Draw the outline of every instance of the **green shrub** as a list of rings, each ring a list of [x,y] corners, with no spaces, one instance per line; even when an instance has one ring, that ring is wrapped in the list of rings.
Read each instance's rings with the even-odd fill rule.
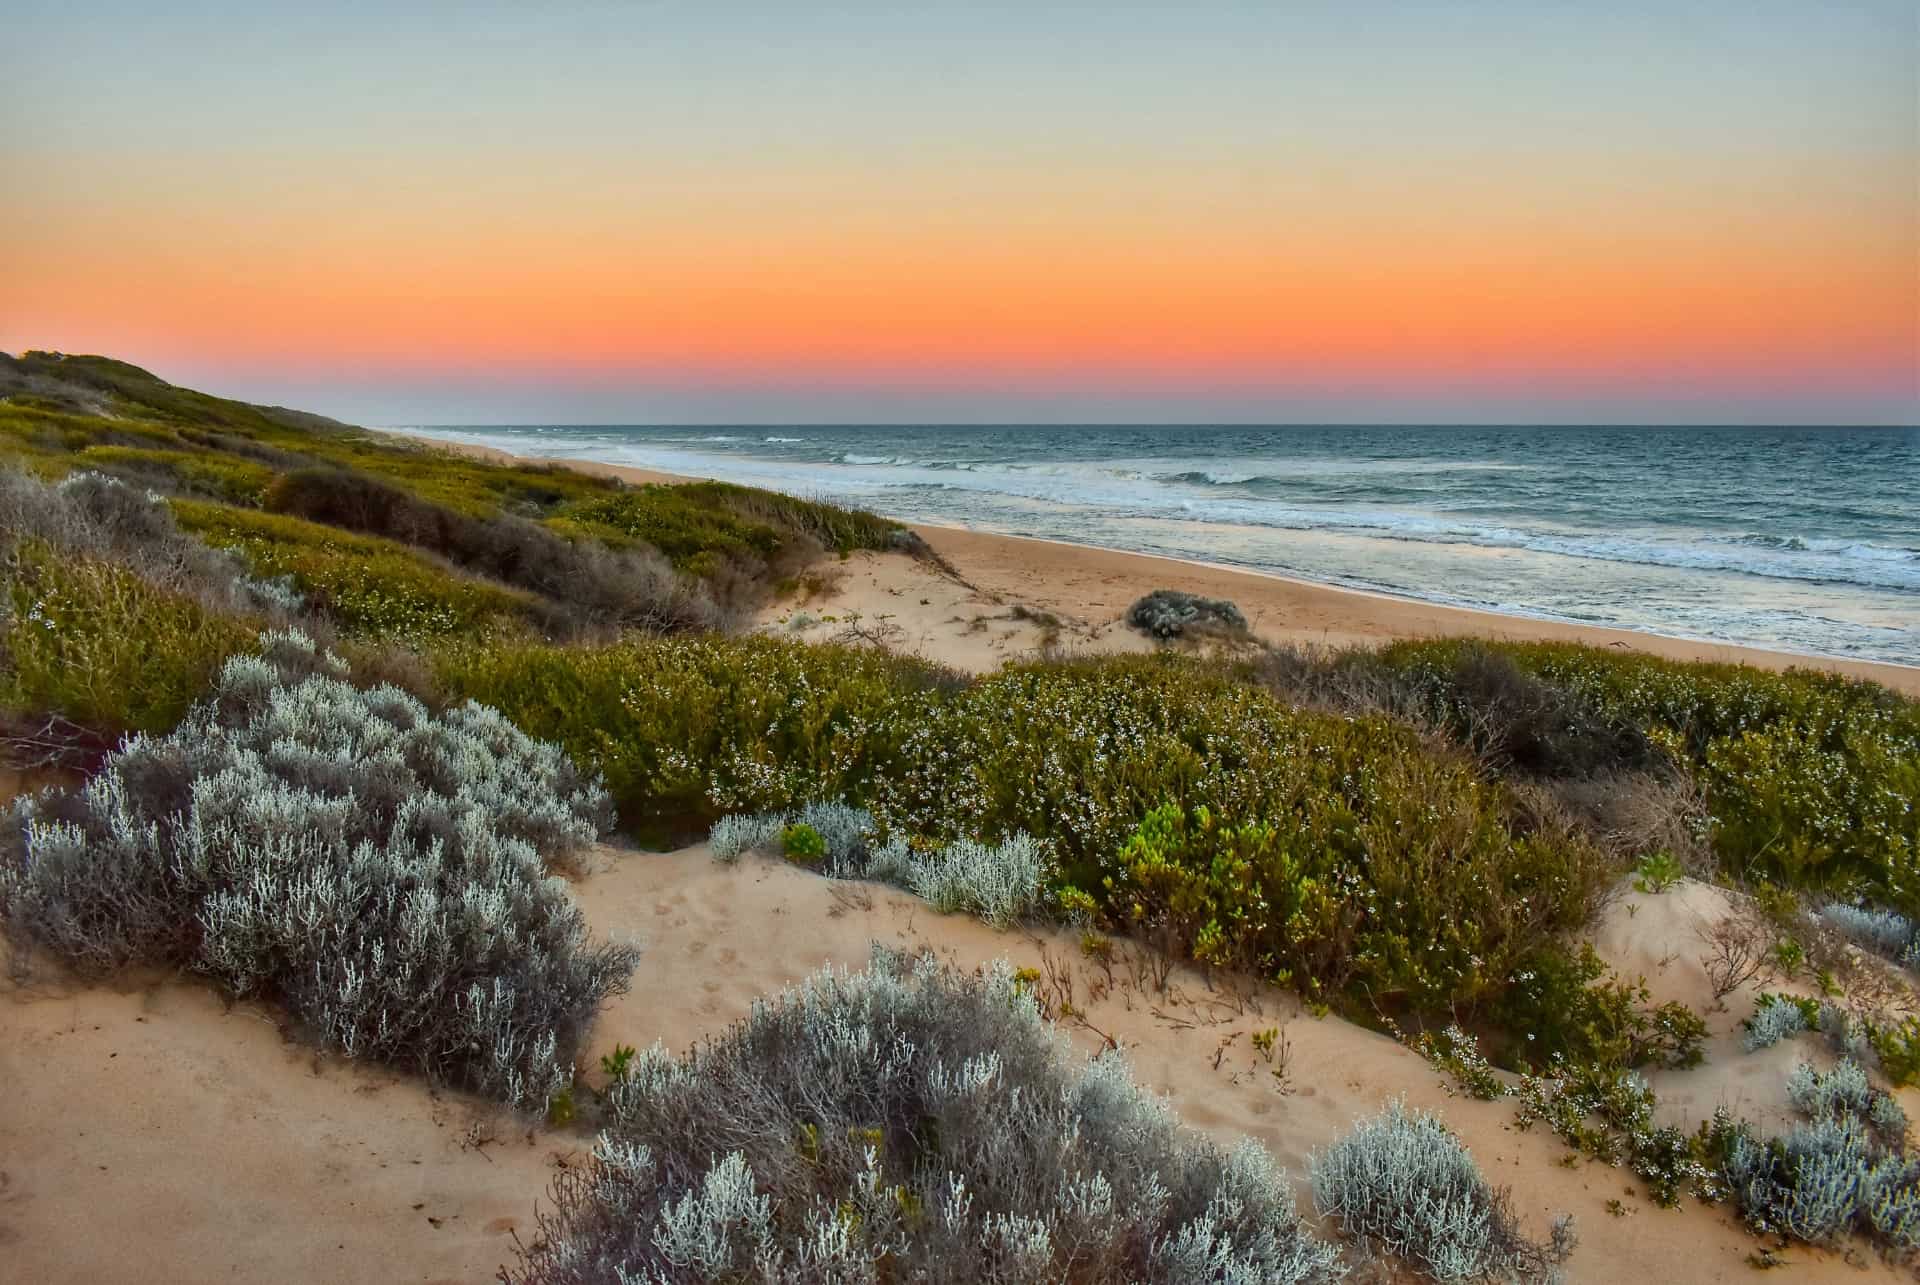
[[[532,734],[556,741],[603,772],[628,831],[651,841],[692,840],[727,812],[785,811],[812,800],[865,797],[875,774],[896,760],[898,742],[933,688],[954,678],[921,662],[869,650],[795,644],[766,638],[722,639],[702,638],[558,648],[531,643],[453,648],[437,656],[438,678],[449,691],[495,704]]]
[[[798,864],[811,865],[817,864],[826,857],[827,846],[825,840],[818,830],[808,824],[797,822],[784,827],[781,834],[781,844],[783,853],[788,860]]]
[[[181,526],[212,546],[234,550],[260,576],[290,576],[297,587],[349,634],[372,638],[428,639],[446,635],[511,631],[539,619],[539,605],[527,595],[458,574],[393,541],[351,533],[301,519],[194,501],[176,500],[172,506]]]
[[[1539,1067],[1557,1059],[1606,1068],[1687,1068],[1700,1064],[1706,1031],[1705,1021],[1680,1002],[1653,1005],[1646,983],[1613,976],[1590,944],[1573,951],[1549,942],[1524,956],[1489,1014],[1511,1041],[1501,1052],[1503,1062],[1514,1067]]]
[[[1674,887],[1685,877],[1685,869],[1670,852],[1660,851],[1645,856],[1637,865],[1632,887],[1644,894],[1662,894]]]
[[[557,525],[619,540],[639,540],[663,552],[679,570],[710,578],[732,569],[765,581],[768,569],[783,561],[804,560],[820,548],[840,553],[892,547],[899,525],[876,515],[721,482],[700,482],[671,485],[647,485],[571,504],[557,516]]]
[[[251,648],[258,623],[213,611],[185,591],[161,588],[115,562],[61,552],[38,540],[17,545],[0,586],[6,608],[0,620],[0,709],[15,715],[57,714],[110,738],[126,731],[162,732],[172,727],[205,691],[227,657]]]
[[[1346,720],[1290,710],[1263,693],[1175,657],[1046,664],[1008,669],[933,703],[909,725],[888,770],[876,777],[872,808],[885,827],[942,839],[1032,834],[1052,846],[1064,883],[1097,893],[1112,918],[1159,930],[1206,960],[1282,977],[1311,993],[1365,990],[1378,1003],[1472,1003],[1495,985],[1518,955],[1584,920],[1606,876],[1602,857],[1573,834],[1520,817],[1503,790],[1480,779],[1469,764],[1430,754],[1411,731],[1380,720]]]
[[[199,451],[170,450],[120,446],[89,446],[80,453],[79,464],[136,481],[162,483],[172,490],[194,493],[233,503],[255,504],[274,478],[273,470],[265,464],[228,454]]]

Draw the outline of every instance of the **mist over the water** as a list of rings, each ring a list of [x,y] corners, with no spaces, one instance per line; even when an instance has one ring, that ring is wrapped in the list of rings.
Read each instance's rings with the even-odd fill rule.
[[[548,426],[413,428],[417,431],[543,457],[594,460],[725,479],[850,502],[895,516],[1207,561],[1450,604],[1811,653],[1920,664],[1920,429],[1749,428],[828,426],[698,427]]]

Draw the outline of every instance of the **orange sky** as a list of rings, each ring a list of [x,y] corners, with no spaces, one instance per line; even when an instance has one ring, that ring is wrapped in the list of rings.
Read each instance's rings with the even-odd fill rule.
[[[554,135],[536,147],[528,129],[438,126],[435,139],[292,119],[275,135],[242,116],[156,141],[11,131],[9,169],[28,180],[0,208],[5,277],[0,346],[107,350],[153,366],[394,379],[478,369],[632,382],[639,399],[650,381],[932,384],[1044,381],[1191,390],[1249,389],[1341,380],[1416,398],[1423,386],[1478,384],[1550,397],[1558,384],[1632,392],[1638,380],[1704,391],[1749,414],[1779,387],[1832,398],[1835,415],[1895,416],[1919,404],[1915,175],[1899,172],[1905,124],[1868,118],[1866,131],[1687,138],[1699,123],[1675,117],[1676,140],[1623,106],[1624,126],[1591,136],[1464,114],[1430,137],[1404,136],[1423,108],[1404,104],[1393,118],[1234,136],[1155,135],[1134,103],[1109,131],[1082,122],[1049,134],[1044,115],[960,124],[918,149],[877,115],[870,147],[812,129],[763,139],[720,132],[605,138]],[[24,94],[8,102],[14,125],[39,123]]]

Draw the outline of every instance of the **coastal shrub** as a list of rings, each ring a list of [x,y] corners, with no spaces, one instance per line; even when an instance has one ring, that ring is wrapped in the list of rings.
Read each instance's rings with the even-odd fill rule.
[[[159,731],[171,727],[205,693],[225,659],[250,647],[257,627],[250,621],[209,610],[196,595],[158,587],[114,562],[63,553],[37,540],[16,545],[7,563],[0,597],[0,710],[21,723],[52,714],[92,731],[108,744],[126,731]]]
[[[1712,818],[1712,846],[1729,873],[1886,906],[1910,919],[1920,917],[1920,833],[1912,800],[1920,797],[1920,704],[1877,684],[1808,669],[1777,673],[1724,664],[1688,664],[1564,644],[1505,644],[1501,648],[1525,670],[1591,703],[1604,715],[1640,726],[1696,774]]]
[[[1003,961],[974,974],[878,950],[872,967],[854,974],[828,970],[766,1002],[723,1035],[676,1058],[655,1045],[606,1091],[606,1127],[589,1164],[562,1171],[534,1239],[503,1279],[518,1285],[655,1280],[1022,1282],[1322,1282],[1342,1276],[1336,1252],[1302,1226],[1281,1171],[1250,1141],[1228,1154],[1180,1128],[1164,1104],[1135,1085],[1118,1053],[1079,1063]]]
[[[1490,1187],[1464,1145],[1437,1117],[1393,1101],[1381,1115],[1360,1123],[1350,1134],[1310,1158],[1309,1165],[1315,1206],[1323,1216],[1337,1218],[1350,1237],[1405,1260],[1440,1282],[1465,1282],[1498,1279],[1545,1280],[1573,1248],[1571,1218],[1558,1220],[1546,1245],[1530,1242],[1517,1229],[1506,1191]]]
[[[1793,997],[1762,993],[1756,999],[1754,1014],[1743,1022],[1742,1048],[1747,1052],[1755,1052],[1811,1029],[1817,1029],[1820,1018],[1818,1002]]]
[[[1820,920],[1854,945],[1910,967],[1920,964],[1920,932],[1909,918],[1889,910],[1853,906],[1834,901],[1817,912]]]
[[[884,771],[872,777],[871,806],[883,829],[945,841],[1030,834],[1047,846],[1062,881],[1089,892],[1113,920],[1167,933],[1177,948],[1321,993],[1364,988],[1380,1003],[1473,1003],[1500,983],[1523,952],[1584,921],[1608,877],[1604,855],[1561,826],[1527,814],[1465,762],[1431,754],[1412,731],[1384,721],[1343,719],[1289,709],[1264,693],[1175,656],[1039,664],[1005,669],[915,711]]]
[[[1696,1141],[1675,1126],[1658,1124],[1655,1117],[1656,1096],[1642,1075],[1624,1066],[1574,1062],[1555,1056],[1542,1074],[1523,1074],[1513,1092],[1519,1103],[1514,1123],[1522,1132],[1542,1123],[1575,1152],[1609,1165],[1626,1167],[1645,1182],[1651,1199],[1662,1208],[1674,1208],[1688,1190],[1704,1202],[1724,1199],[1727,1190],[1719,1168],[1707,1161]]]
[[[1128,608],[1127,619],[1129,624],[1157,639],[1166,640],[1207,633],[1244,634],[1248,628],[1245,617],[1234,603],[1225,600],[1211,599],[1180,591],[1159,589],[1137,600]]]
[[[647,484],[577,503],[560,514],[566,522],[645,542],[665,554],[677,567],[698,574],[712,574],[727,560],[762,568],[778,562],[783,551],[809,554],[821,548],[840,553],[891,548],[900,524],[866,512],[717,481],[665,485]]]
[[[1677,1000],[1654,1005],[1644,979],[1628,979],[1613,975],[1589,943],[1572,950],[1558,943],[1547,943],[1525,954],[1490,1009],[1489,1017],[1508,1037],[1500,1060],[1514,1067],[1539,1067],[1555,1059],[1606,1067],[1684,1069],[1700,1064],[1707,1029],[1704,1019]]]
[[[262,622],[297,617],[305,605],[281,584],[251,578],[237,560],[202,545],[178,529],[165,503],[98,473],[78,473],[55,484],[0,468],[0,718],[12,725],[30,725],[52,716],[87,731],[88,744],[109,744],[127,730],[166,730],[203,694],[225,658],[248,647]]]
[[[44,948],[88,976],[142,963],[203,972],[230,994],[281,1003],[314,1041],[349,1055],[391,1063],[525,1107],[537,1107],[569,1081],[573,1049],[603,998],[624,986],[635,954],[624,946],[589,946],[584,921],[560,881],[546,878],[546,861],[565,861],[599,834],[609,818],[605,792],[552,746],[532,740],[493,710],[471,703],[438,716],[393,687],[359,691],[346,683],[343,663],[294,632],[263,635],[264,654],[229,658],[209,699],[168,735],[131,737],[83,787],[16,800],[0,824],[0,915],[15,941]]]
[[[1439,727],[1497,770],[1547,780],[1659,770],[1666,759],[1638,723],[1608,712],[1578,689],[1551,682],[1525,669],[1506,648],[1466,639],[1394,644],[1382,650],[1377,661],[1391,673],[1398,709]]]
[[[815,802],[791,813],[737,814],[715,823],[708,840],[717,859],[732,861],[745,851],[779,849],[791,860],[799,860],[832,878],[876,880],[909,890],[943,912],[972,914],[998,927],[1041,910],[1049,870],[1043,850],[1031,837],[1020,833],[993,845],[963,839],[944,846],[925,843],[911,845],[899,834],[878,842],[871,813],[836,802]],[[795,852],[797,835],[803,854]]]
[[[724,862],[732,862],[747,852],[769,848],[777,842],[787,825],[785,814],[767,814],[753,815],[737,813],[720,818],[711,829],[708,840],[712,855]]]
[[[963,838],[940,848],[891,855],[894,868],[904,865],[904,886],[945,913],[970,913],[999,928],[1040,909],[1048,867],[1039,845],[1027,834],[1017,833],[991,845]]]
[[[1727,1177],[1735,1204],[1753,1230],[1828,1246],[1857,1233],[1895,1254],[1908,1255],[1920,1248],[1920,1163],[1908,1152],[1905,1115],[1889,1096],[1871,1087],[1856,1064],[1843,1062],[1825,1075],[1803,1063],[1792,1075],[1787,1086],[1792,1104],[1806,1117],[1782,1136],[1762,1140],[1746,1122],[1735,1123],[1721,1113],[1702,1134],[1703,1146],[1716,1156]]]
[[[60,555],[116,565],[157,589],[192,597],[211,612],[242,613],[259,610],[275,593],[247,575],[245,566],[230,555],[211,549],[181,528],[164,500],[93,470],[72,473],[51,484],[15,470],[0,468],[0,555],[24,543],[35,543]]]
[[[139,486],[151,485],[170,493],[191,494],[225,502],[246,505],[255,505],[276,476],[269,465],[233,454],[125,446],[105,445],[86,447],[79,455],[83,464]]]
[[[355,534],[301,519],[182,499],[172,505],[183,527],[208,544],[237,554],[260,576],[285,577],[331,621],[348,634],[366,638],[424,641],[449,635],[471,636],[528,629],[542,621],[539,605],[527,595],[455,572],[394,541]]]
[[[810,646],[762,637],[686,638],[562,648],[525,643],[447,649],[436,657],[437,676],[445,688],[499,708],[531,734],[555,741],[603,772],[628,830],[652,841],[696,838],[727,812],[787,811],[821,798],[863,799],[876,775],[898,761],[897,747],[936,687],[961,680],[924,662],[862,647]]]
[[[399,541],[445,558],[469,572],[541,595],[554,605],[553,622],[573,634],[588,625],[627,627],[663,632],[710,629],[725,623],[724,614],[705,589],[680,577],[658,554],[646,548],[611,549],[591,540],[572,540],[534,521],[510,513],[473,514],[420,497],[379,478],[338,468],[310,468],[281,475],[265,495],[265,506],[276,512]]]
[[[794,822],[785,826],[780,833],[781,850],[788,860],[801,864],[815,865],[826,857],[826,843],[818,830],[803,822]]]

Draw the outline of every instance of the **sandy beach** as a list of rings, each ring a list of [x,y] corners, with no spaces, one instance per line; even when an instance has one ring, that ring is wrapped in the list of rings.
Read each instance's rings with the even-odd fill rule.
[[[838,591],[803,605],[811,615],[887,615],[928,658],[975,670],[1036,647],[1045,630],[1015,616],[992,620],[1011,606],[1060,617],[1070,646],[1097,651],[1144,649],[1145,642],[1121,623],[1128,604],[1154,588],[1169,588],[1235,601],[1262,640],[1340,646],[1455,635],[1519,641],[1563,641],[1638,651],[1675,660],[1749,664],[1763,669],[1818,668],[1876,681],[1909,695],[1920,695],[1920,667],[1804,655],[1460,608],[1200,563],[996,533],[920,525],[913,527],[956,570],[970,592],[956,598],[933,577],[886,564],[906,561],[860,554]],[[563,461],[565,467],[639,483],[671,484],[701,479],[590,461]],[[525,464],[556,463],[519,457],[494,448],[413,436],[419,442],[480,458]],[[973,622],[984,615],[995,638],[983,641]],[[793,610],[789,603],[770,616],[784,620]],[[807,637],[830,636],[833,631],[815,629]],[[957,631],[950,616],[964,609]]]

